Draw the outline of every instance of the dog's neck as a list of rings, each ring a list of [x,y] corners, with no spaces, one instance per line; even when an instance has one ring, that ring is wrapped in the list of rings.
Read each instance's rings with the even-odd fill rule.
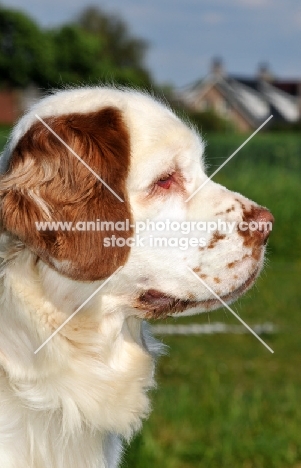
[[[26,249],[21,251],[4,267],[1,282],[1,307],[0,362],[3,368],[1,379],[6,379],[7,399],[11,399],[12,409],[18,402],[20,410],[16,426],[26,434],[32,434],[31,451],[42,455],[39,446],[49,452],[49,457],[56,457],[51,440],[58,440],[57,452],[64,453],[64,447],[71,443],[76,445],[76,440],[87,439],[87,434],[91,434],[91,444],[98,440],[97,447],[109,447],[108,439],[114,434],[128,440],[141,425],[141,420],[149,413],[149,403],[146,391],[154,385],[153,376],[154,363],[152,342],[147,339],[142,321],[133,317],[126,317],[121,309],[109,310],[101,294],[88,306],[76,315],[36,354],[34,352],[98,286],[70,281],[40,262],[36,262],[35,257]],[[95,466],[86,461],[69,466]],[[52,465],[68,467],[70,462],[65,461]],[[32,418],[39,422],[30,428]],[[49,431],[57,434],[53,439],[49,435]],[[33,433],[34,428],[39,428],[38,434]]]

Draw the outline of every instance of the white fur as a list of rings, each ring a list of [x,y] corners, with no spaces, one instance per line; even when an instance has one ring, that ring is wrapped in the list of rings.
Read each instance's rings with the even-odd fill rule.
[[[3,260],[0,287],[0,468],[117,468],[121,453],[121,440],[129,441],[134,432],[140,429],[142,421],[151,410],[146,391],[154,386],[154,361],[161,348],[151,337],[143,322],[144,312],[135,305],[140,294],[149,289],[162,290],[165,294],[184,299],[192,296],[200,302],[212,298],[211,294],[187,269],[201,267],[209,286],[223,297],[242,285],[262,266],[264,250],[257,262],[250,254],[250,248],[244,246],[242,237],[235,232],[225,237],[212,248],[201,251],[194,246],[184,251],[177,249],[157,249],[133,247],[125,267],[103,287],[101,291],[37,354],[33,353],[95,290],[102,282],[79,282],[64,277],[41,261],[35,262],[35,255],[22,245],[15,242],[8,233],[3,234],[1,248]],[[190,202],[186,203],[183,195],[175,192],[165,196],[149,197],[149,187],[165,172],[178,170],[184,175],[186,194],[191,194],[206,178],[202,161],[204,145],[198,134],[179,120],[170,110],[147,95],[132,91],[107,88],[87,88],[60,92],[43,100],[21,119],[13,131],[2,161],[2,171],[7,170],[10,154],[18,141],[36,120],[35,114],[44,117],[76,112],[85,113],[110,105],[121,110],[130,133],[131,145],[131,169],[127,184],[134,220],[154,219],[201,220],[215,219],[217,212],[224,211],[223,219],[233,222],[242,220],[241,202],[250,208],[254,203],[210,181]],[[46,212],[48,200],[41,200],[38,193],[31,193],[32,198]],[[209,309],[201,306],[184,312],[191,315]],[[236,209],[226,214],[226,209],[233,205]],[[235,269],[225,268],[231,262],[235,263]]]

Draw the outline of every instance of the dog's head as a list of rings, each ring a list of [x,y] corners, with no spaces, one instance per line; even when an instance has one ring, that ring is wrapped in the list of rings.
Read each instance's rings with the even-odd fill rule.
[[[40,259],[60,274],[75,280],[91,282],[106,279],[121,266],[120,281],[115,283],[113,296],[123,303],[128,314],[135,314],[142,317],[158,317],[175,313],[193,313],[217,308],[220,304],[213,291],[227,303],[233,301],[251,286],[262,268],[265,246],[273,218],[268,211],[249,200],[207,179],[202,160],[205,144],[195,130],[181,121],[165,106],[146,95],[134,91],[103,88],[88,88],[59,92],[42,100],[15,127],[2,159],[2,174],[0,184],[2,225],[4,230],[20,241]],[[37,223],[66,223],[41,229]]]

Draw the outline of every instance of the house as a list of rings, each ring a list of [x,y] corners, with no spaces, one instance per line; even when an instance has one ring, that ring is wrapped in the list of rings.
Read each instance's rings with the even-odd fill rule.
[[[273,78],[266,66],[261,66],[256,77],[244,77],[227,74],[220,59],[215,59],[212,63],[210,73],[203,79],[176,92],[176,99],[188,109],[201,112],[208,110],[212,110],[222,117],[232,122],[237,131],[246,132],[258,128],[269,116],[273,115],[273,122],[288,123],[297,123],[301,117],[301,81],[280,80]]]
[[[11,125],[17,118],[19,114],[18,107],[18,98],[16,93],[12,90],[0,90],[0,124],[4,124]]]
[[[30,86],[25,89],[20,90],[16,89],[8,89],[6,88],[0,89],[0,124],[13,125],[20,116],[24,114],[27,109],[42,96],[42,94],[39,89],[34,86]]]

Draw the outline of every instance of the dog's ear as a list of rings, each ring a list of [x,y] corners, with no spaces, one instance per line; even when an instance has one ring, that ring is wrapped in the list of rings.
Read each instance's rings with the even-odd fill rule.
[[[127,219],[131,225],[131,215],[126,189],[126,182],[130,161],[130,142],[128,130],[118,109],[111,107],[107,107],[96,112],[83,114],[69,114],[44,119],[45,123],[88,165],[86,167],[41,121],[36,121],[20,140],[11,154],[8,171],[0,179],[1,215],[4,228],[16,236],[44,261],[61,273],[73,279],[91,281],[106,278],[126,261],[129,251],[125,241],[132,234],[128,227],[123,228]],[[37,222],[63,222],[59,229],[37,229]],[[103,240],[112,236],[123,238],[117,245],[111,240]],[[101,230],[103,221],[109,222],[110,230]],[[121,229],[116,232],[114,228],[116,221]],[[104,185],[102,179],[109,188]]]

